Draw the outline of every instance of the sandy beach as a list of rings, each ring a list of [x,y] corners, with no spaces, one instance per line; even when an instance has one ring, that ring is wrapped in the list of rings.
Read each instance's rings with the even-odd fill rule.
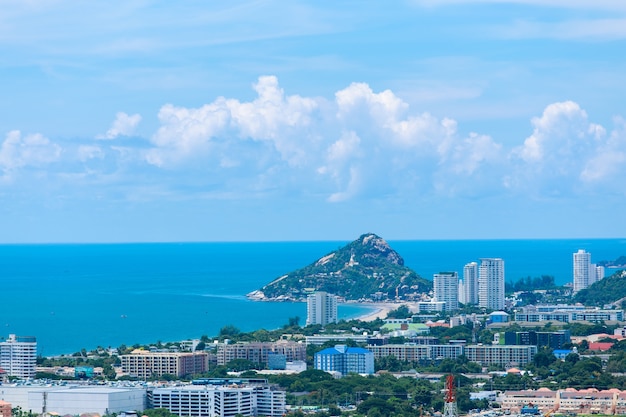
[[[378,319],[385,319],[390,311],[394,310],[403,305],[406,305],[410,311],[414,312],[417,310],[417,306],[413,303],[409,302],[383,302],[379,303],[358,303],[359,305],[373,308],[373,311],[356,318],[362,321],[372,321]]]

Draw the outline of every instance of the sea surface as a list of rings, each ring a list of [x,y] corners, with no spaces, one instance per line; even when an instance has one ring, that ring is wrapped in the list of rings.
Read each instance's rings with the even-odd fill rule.
[[[233,325],[244,331],[279,328],[297,315],[303,325],[306,318],[306,304],[300,303],[251,302],[244,295],[281,275],[308,264],[350,242],[328,242],[216,243],[94,244],[0,245],[0,338],[12,334],[37,336],[39,354],[46,356],[72,353],[82,349],[172,341],[217,335],[222,326]],[[528,276],[552,275],[559,285],[572,280],[572,253],[581,248],[591,252],[593,262],[613,259],[626,254],[626,239],[575,239],[571,240],[475,240],[453,241],[390,241],[391,246],[399,252],[407,265],[430,280],[433,274],[442,271],[458,271],[461,276],[464,264],[485,257],[502,257],[505,261],[506,280],[511,281]],[[352,318],[367,313],[372,308],[356,305],[340,305],[340,318]]]

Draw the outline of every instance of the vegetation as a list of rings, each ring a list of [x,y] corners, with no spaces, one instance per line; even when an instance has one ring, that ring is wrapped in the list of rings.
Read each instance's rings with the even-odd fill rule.
[[[603,279],[580,291],[575,295],[573,301],[582,303],[586,305],[592,305],[601,306],[618,301],[626,296],[626,271],[622,270],[616,272],[612,275]]]
[[[371,299],[409,298],[428,291],[432,288],[432,282],[422,278],[412,270],[404,265],[404,261],[400,255],[389,246],[385,240],[373,234],[366,234],[344,247],[325,256],[308,266],[285,275],[266,285],[260,290],[266,298],[304,299],[309,290],[325,291],[343,297],[348,300]]]

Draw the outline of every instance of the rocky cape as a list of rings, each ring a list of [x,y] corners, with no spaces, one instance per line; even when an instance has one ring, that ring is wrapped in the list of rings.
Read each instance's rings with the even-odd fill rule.
[[[382,238],[370,233],[363,235],[346,246],[324,256],[308,266],[281,276],[260,289],[247,294],[248,298],[258,301],[304,301],[307,295],[315,291],[325,291],[341,297],[348,301],[388,300],[393,299],[411,300],[432,289],[432,282],[420,277],[416,272],[405,266],[403,258]]]

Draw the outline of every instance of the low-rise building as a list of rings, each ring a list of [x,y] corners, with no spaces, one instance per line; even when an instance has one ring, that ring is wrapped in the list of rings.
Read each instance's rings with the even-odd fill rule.
[[[405,344],[389,344],[380,346],[368,346],[368,349],[374,354],[374,358],[377,359],[384,357],[392,356],[401,361],[414,362],[422,360],[437,360],[449,358],[454,360],[463,354],[463,345],[453,345],[449,344],[443,345],[427,345]]]
[[[576,305],[554,305],[544,306],[541,305],[537,306],[524,306],[520,312],[515,313],[515,321],[522,322],[532,322],[555,321],[568,323],[574,321],[602,322],[607,321],[624,321],[624,311],[620,309],[604,309],[592,308]]]
[[[491,364],[506,366],[510,367],[515,366],[522,366],[530,363],[537,352],[537,347],[532,345],[528,346],[512,345],[468,345],[464,347],[464,353],[469,361],[476,362],[484,366],[493,365]]]
[[[208,385],[189,385],[173,387],[156,388],[148,391],[148,401],[150,408],[163,408],[182,417],[233,417],[237,415],[248,416],[263,416],[274,417],[283,416],[286,411],[286,397],[284,391],[275,389],[267,384],[245,384],[239,385],[231,384],[222,386]]]
[[[208,368],[208,354],[204,352],[181,353],[181,352],[170,353],[166,352],[152,352],[138,349],[129,354],[120,356],[123,373],[137,378],[144,379],[166,375],[182,376],[206,372]]]
[[[217,349],[217,365],[224,365],[233,360],[238,359],[243,359],[269,366],[269,359],[271,355],[282,355],[284,358],[283,362],[289,362],[302,360],[306,360],[306,345],[302,343],[281,340],[277,342],[260,342],[225,344],[220,344]]]
[[[142,388],[132,388],[88,386],[12,385],[1,385],[0,390],[0,400],[11,403],[13,408],[20,407],[23,411],[38,414],[46,412],[61,415],[78,415],[86,413],[97,413],[101,415],[122,412],[128,410],[135,410],[142,411],[146,408],[146,390]]]

